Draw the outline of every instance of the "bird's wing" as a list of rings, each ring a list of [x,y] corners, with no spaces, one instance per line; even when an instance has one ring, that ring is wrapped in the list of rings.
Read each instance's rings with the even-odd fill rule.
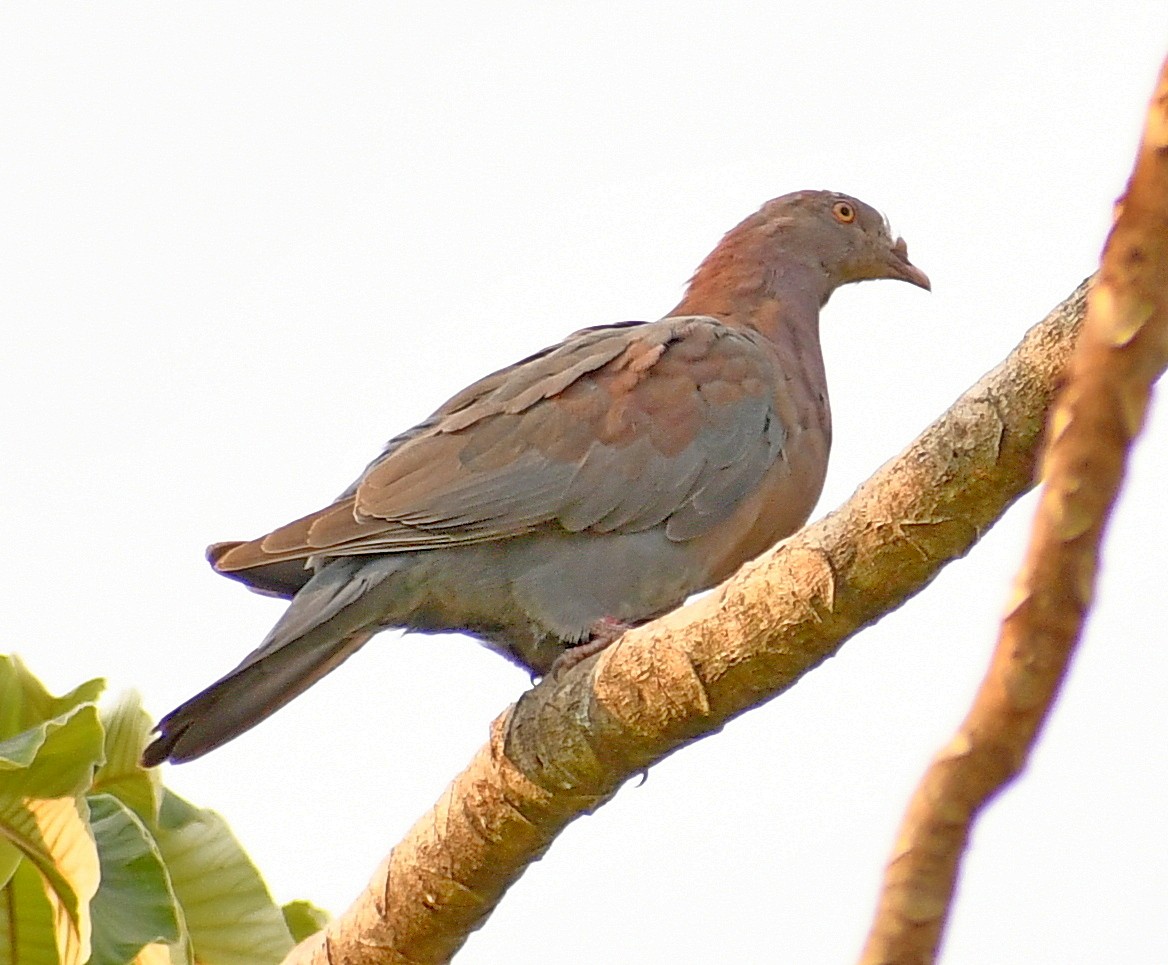
[[[354,486],[334,504],[249,543],[222,544],[212,558],[218,570],[235,571],[318,555],[335,556],[410,551],[511,538],[553,523],[568,531],[633,532],[664,524],[671,539],[688,540],[728,517],[741,499],[753,490],[782,451],[786,435],[774,402],[780,374],[761,337],[700,316],[584,329],[563,342],[469,386],[417,427],[391,441]]]

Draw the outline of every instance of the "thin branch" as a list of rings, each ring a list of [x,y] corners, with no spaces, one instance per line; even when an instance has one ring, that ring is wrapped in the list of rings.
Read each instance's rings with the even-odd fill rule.
[[[1045,484],[1032,529],[1030,545],[1019,573],[990,668],[965,721],[930,766],[911,801],[893,851],[874,925],[860,960],[863,965],[914,965],[934,962],[951,903],[960,861],[977,812],[1021,772],[1062,684],[1092,599],[1101,539],[1121,483],[1130,446],[1143,421],[1152,386],[1168,363],[1168,61],[1164,62],[1136,165],[1103,256],[1098,283],[1090,293],[1087,320],[1069,367],[1067,383],[1050,415],[1049,439],[1043,462]]]

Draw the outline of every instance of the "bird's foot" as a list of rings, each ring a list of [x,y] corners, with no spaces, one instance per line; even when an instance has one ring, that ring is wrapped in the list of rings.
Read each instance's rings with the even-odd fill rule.
[[[613,643],[628,630],[632,628],[633,624],[626,623],[611,617],[604,617],[589,626],[589,635],[584,641],[564,651],[554,662],[549,672],[549,676],[557,676],[563,674],[587,658],[601,652]]]

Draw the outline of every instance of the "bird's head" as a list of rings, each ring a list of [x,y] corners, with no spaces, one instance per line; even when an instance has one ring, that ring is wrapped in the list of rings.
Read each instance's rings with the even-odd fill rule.
[[[741,317],[754,319],[746,324],[757,324],[758,305],[769,300],[786,305],[789,312],[800,302],[821,308],[836,288],[848,283],[872,279],[900,279],[930,291],[929,277],[909,261],[904,240],[893,237],[886,219],[871,206],[840,192],[806,190],[784,195],[769,201],[729,232],[702,263],[691,280],[684,298],[671,314],[706,314],[724,318]]]
[[[769,237],[778,258],[794,260],[820,269],[827,284],[827,293],[843,284],[870,279],[891,279],[905,281],[927,290],[932,288],[924,272],[910,262],[904,240],[893,237],[887,219],[872,207],[846,194],[828,191],[801,191],[774,199],[766,203],[755,216],[758,228]]]

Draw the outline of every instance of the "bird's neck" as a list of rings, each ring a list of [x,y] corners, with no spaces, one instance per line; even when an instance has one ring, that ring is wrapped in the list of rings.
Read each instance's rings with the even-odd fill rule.
[[[669,315],[708,315],[719,319],[729,326],[755,329],[772,341],[812,338],[818,348],[818,313],[830,296],[832,288],[821,265],[802,263],[794,255],[780,261],[758,257],[759,238],[735,238],[733,232],[699,267],[690,282],[684,297]]]
[[[819,327],[819,312],[834,289],[821,266],[801,263],[794,257],[781,262],[750,257],[750,246],[737,246],[724,242],[697,270],[682,300],[670,315],[711,315],[730,327],[755,330],[770,342],[784,372],[812,389],[797,401],[803,408],[798,417],[804,428],[817,424],[823,439],[830,439],[831,423]]]

